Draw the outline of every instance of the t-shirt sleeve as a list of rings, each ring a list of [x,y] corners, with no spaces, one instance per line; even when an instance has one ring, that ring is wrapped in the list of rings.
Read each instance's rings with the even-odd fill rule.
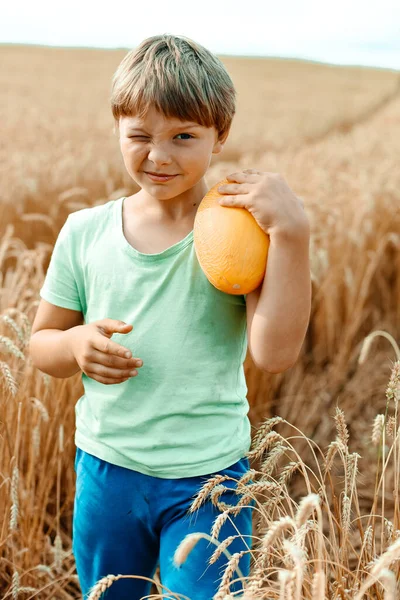
[[[71,221],[69,216],[60,231],[53,250],[43,285],[39,292],[41,297],[52,304],[65,308],[83,312],[78,290],[78,288],[73,269],[73,255],[71,251],[73,241],[71,238]]]

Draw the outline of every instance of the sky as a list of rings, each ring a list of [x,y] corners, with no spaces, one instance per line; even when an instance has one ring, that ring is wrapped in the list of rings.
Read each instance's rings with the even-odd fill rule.
[[[102,3],[98,0],[69,0],[65,2],[38,0],[11,0],[4,3],[0,15],[0,44],[9,43],[49,45],[49,46],[119,48],[132,49],[147,37],[164,33],[188,36],[218,55],[247,56],[265,56],[304,59],[333,64],[370,66],[400,70],[400,0],[298,0],[114,0]]]

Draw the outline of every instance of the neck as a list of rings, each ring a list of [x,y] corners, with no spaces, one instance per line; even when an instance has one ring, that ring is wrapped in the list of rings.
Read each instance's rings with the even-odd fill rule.
[[[176,222],[193,219],[202,200],[210,188],[203,179],[197,185],[175,198],[168,199],[164,200],[153,197],[143,189],[136,195],[138,204],[149,216],[157,220],[163,221]]]

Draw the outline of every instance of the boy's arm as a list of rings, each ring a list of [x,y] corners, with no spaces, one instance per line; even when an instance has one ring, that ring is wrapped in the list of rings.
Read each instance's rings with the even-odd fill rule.
[[[311,309],[311,280],[309,254],[310,231],[308,227],[304,227],[295,234],[286,233],[271,235],[266,273],[251,322],[249,341],[252,355],[256,364],[262,369],[272,373],[283,372],[295,364],[301,349],[308,327]]]
[[[47,374],[59,378],[68,378],[80,371],[80,368],[71,351],[70,347],[70,343],[78,328],[83,327],[80,325],[67,330],[53,329],[43,329],[33,334],[30,339],[29,348],[29,354],[35,367]]]

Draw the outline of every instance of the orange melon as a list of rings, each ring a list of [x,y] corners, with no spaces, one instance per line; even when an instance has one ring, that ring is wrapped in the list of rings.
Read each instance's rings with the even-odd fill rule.
[[[222,195],[217,190],[220,185],[232,183],[225,179],[212,187],[203,198],[199,206],[195,217],[193,235],[195,251],[201,268],[209,281],[214,287],[225,293],[236,295],[247,294],[256,289],[262,282],[265,276],[269,246],[269,237],[259,226],[253,216],[247,209],[236,207],[227,207],[217,204]]]

